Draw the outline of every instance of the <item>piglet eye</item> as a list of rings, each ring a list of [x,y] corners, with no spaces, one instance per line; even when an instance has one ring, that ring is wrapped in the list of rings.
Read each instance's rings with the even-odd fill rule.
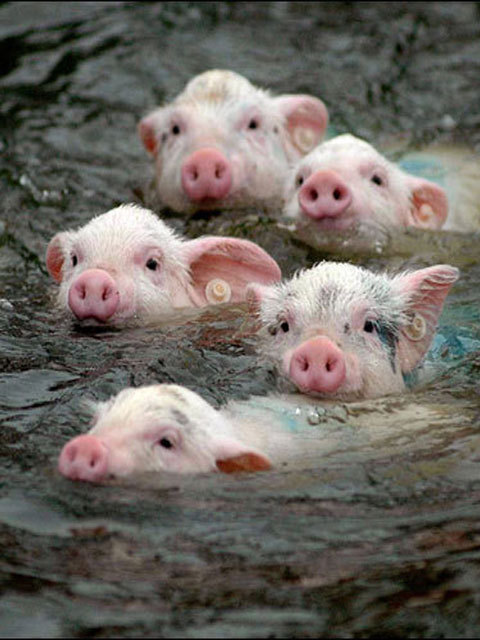
[[[174,135],[179,135],[180,133],[180,128],[178,124],[173,124],[171,128],[171,133]]]
[[[249,123],[248,126],[249,129],[257,129],[259,125],[258,120],[254,118],[252,118]]]
[[[75,267],[78,263],[78,258],[75,254],[73,255],[72,256],[72,266]]]
[[[289,331],[289,324],[287,321],[283,321],[280,326],[281,330],[285,333]]]
[[[365,321],[365,322],[363,330],[368,333],[373,333],[375,329],[375,323],[369,320]]]
[[[158,261],[152,258],[151,258],[147,261],[146,266],[149,270],[155,271],[157,269],[158,265]]]
[[[168,438],[164,437],[159,442],[160,446],[161,446],[164,448],[169,449],[173,448],[173,444],[172,443]]]
[[[302,175],[298,175],[296,179],[296,186],[299,187],[303,184],[304,180],[303,176]]]
[[[371,179],[372,182],[380,186],[383,185],[383,180],[378,174],[374,174]]]

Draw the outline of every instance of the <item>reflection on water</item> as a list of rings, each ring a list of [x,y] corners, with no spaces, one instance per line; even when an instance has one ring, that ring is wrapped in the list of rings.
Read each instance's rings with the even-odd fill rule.
[[[460,267],[461,277],[448,298],[420,387],[404,395],[360,403],[333,405],[298,397],[276,403],[270,399],[278,384],[267,363],[258,363],[242,306],[190,313],[162,326],[114,328],[82,327],[55,313],[44,256],[48,240],[61,229],[74,228],[122,202],[147,201],[151,165],[136,134],[136,123],[150,108],[176,95],[192,75],[213,67],[231,68],[271,91],[317,93],[329,107],[332,133],[350,132],[392,150],[392,158],[432,143],[478,150],[480,142],[478,71],[480,24],[476,3],[42,3],[4,3],[0,7],[0,177],[3,191],[0,227],[0,464],[1,612],[2,634],[18,636],[113,635],[365,635],[394,631],[403,635],[473,635],[478,629],[479,465],[480,277],[478,233],[385,232],[332,238],[307,228],[292,231],[280,221],[256,211],[204,214],[185,219],[165,211],[169,223],[190,237],[211,233],[253,238],[277,259],[285,275],[323,259],[347,259],[380,270],[447,262]],[[321,456],[313,455],[280,469],[258,475],[144,478],[137,483],[93,487],[59,478],[55,461],[65,440],[89,428],[88,400],[103,400],[127,385],[149,384],[156,381],[185,384],[218,407],[230,399],[243,408],[251,395],[267,397],[279,411],[293,412],[301,427],[320,430]],[[467,211],[473,188],[456,202]]]

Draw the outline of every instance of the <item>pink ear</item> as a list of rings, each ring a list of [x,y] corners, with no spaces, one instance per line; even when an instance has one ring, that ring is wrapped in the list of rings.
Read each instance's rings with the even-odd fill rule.
[[[138,132],[143,144],[147,151],[153,155],[157,153],[158,142],[157,139],[155,125],[156,116],[155,113],[147,116],[142,119],[138,125]]]
[[[272,465],[270,460],[265,456],[259,452],[249,448],[233,438],[222,438],[217,444],[217,449],[215,455],[217,468],[224,473],[231,473],[243,471],[263,471],[271,469]]]
[[[448,212],[448,200],[445,191],[440,187],[434,183],[425,179],[414,177],[410,177],[411,189],[411,207],[409,219],[409,224],[416,227],[427,229],[440,229],[444,224],[447,218]]]
[[[409,320],[401,329],[399,340],[399,354],[402,370],[405,374],[411,371],[417,366],[428,350],[436,330],[438,319],[441,313],[445,299],[453,283],[458,279],[459,273],[457,268],[447,265],[439,265],[415,271],[395,280],[394,288],[407,297],[406,312]]]
[[[194,304],[200,306],[210,303],[229,302],[239,302],[246,300],[246,288],[249,282],[268,284],[281,280],[281,272],[275,260],[256,244],[246,240],[224,237],[205,237],[185,242],[184,248],[191,275],[191,284],[189,288],[189,294]]]
[[[320,99],[307,95],[286,94],[275,98],[275,100],[286,120],[286,126],[290,141],[294,146],[297,152],[304,155],[310,151],[323,139],[328,122],[328,112],[326,107]]]
[[[62,270],[65,257],[64,255],[62,243],[64,233],[57,233],[51,240],[47,248],[46,257],[46,263],[47,269],[51,276],[59,283],[62,281]]]

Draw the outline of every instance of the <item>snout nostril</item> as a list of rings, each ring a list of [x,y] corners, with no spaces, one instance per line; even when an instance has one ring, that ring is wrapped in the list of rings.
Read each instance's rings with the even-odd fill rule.
[[[309,194],[311,201],[316,201],[318,198],[318,191],[315,189],[311,189],[309,193]]]
[[[337,188],[336,188],[333,193],[333,198],[336,200],[340,200],[342,196],[341,190]]]
[[[309,363],[307,359],[303,358],[299,361],[300,369],[303,372],[308,371],[309,367]]]

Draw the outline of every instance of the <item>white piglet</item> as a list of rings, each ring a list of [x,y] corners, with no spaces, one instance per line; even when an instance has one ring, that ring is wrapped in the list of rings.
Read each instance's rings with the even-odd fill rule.
[[[281,273],[277,264],[266,252],[253,242],[234,238],[208,236],[190,240],[180,238],[150,211],[134,205],[123,205],[96,217],[78,230],[57,233],[50,241],[45,255],[48,272],[59,284],[58,307],[70,312],[79,320],[91,319],[97,322],[115,324],[130,321],[144,323],[170,316],[176,308],[197,307],[224,302],[239,302],[245,300],[245,288],[249,282],[272,283],[280,279]]]
[[[438,265],[393,276],[374,273],[364,268],[346,263],[323,262],[310,269],[300,272],[289,281],[272,286],[248,285],[247,296],[252,312],[260,321],[261,350],[268,359],[273,360],[283,378],[301,392],[324,398],[352,400],[370,398],[403,391],[417,372],[432,342],[445,299],[451,287],[458,277],[458,269],[448,265]]]
[[[344,134],[322,143],[298,162],[291,172],[285,184],[284,196],[285,200],[284,213],[287,217],[312,224],[320,230],[339,232],[364,225],[385,228],[403,228],[411,226],[426,229],[448,228],[449,203],[445,189],[430,180],[409,174],[386,158],[367,142],[349,134]]]
[[[231,472],[238,471],[257,471],[269,469],[271,465],[269,458],[237,433],[229,419],[194,392],[177,385],[161,384],[123,390],[108,401],[97,405],[92,427],[88,433],[74,438],[64,446],[59,456],[58,467],[64,476],[73,480],[100,482],[110,477],[121,478],[145,472],[197,473],[215,471]]]
[[[154,159],[156,186],[161,199],[170,208],[179,212],[191,212],[199,209],[218,208],[239,208],[258,205],[274,207],[281,205],[283,187],[290,164],[315,147],[323,137],[328,121],[327,109],[321,100],[312,96],[300,94],[287,94],[274,97],[267,92],[252,85],[247,79],[236,73],[225,70],[210,70],[193,78],[173,102],[156,109],[141,120],[138,127],[140,137],[146,149]]]

